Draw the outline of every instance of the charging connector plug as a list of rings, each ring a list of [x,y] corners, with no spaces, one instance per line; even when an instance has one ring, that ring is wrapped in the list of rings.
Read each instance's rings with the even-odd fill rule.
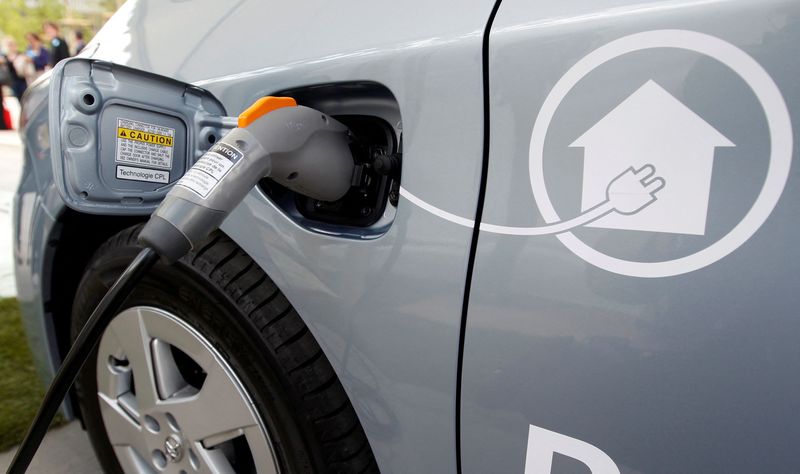
[[[268,177],[296,192],[321,201],[334,201],[342,197],[350,188],[354,167],[354,160],[348,144],[347,127],[316,109],[296,105],[294,99],[283,97],[266,97],[258,101],[239,116],[238,125],[209,149],[169,192],[142,231],[139,238],[144,245],[151,246],[168,262],[177,260],[218,227],[227,216],[244,198],[260,179]]]

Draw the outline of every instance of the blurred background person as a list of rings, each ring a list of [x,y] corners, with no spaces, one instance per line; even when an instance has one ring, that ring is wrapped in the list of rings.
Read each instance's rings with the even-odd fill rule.
[[[43,24],[44,35],[50,44],[50,66],[53,66],[62,60],[70,57],[70,53],[69,48],[66,42],[59,34],[59,28],[55,22],[48,21]]]
[[[31,32],[25,35],[28,42],[28,47],[25,54],[30,58],[34,67],[30,75],[26,77],[27,83],[30,84],[50,67],[51,62],[48,50],[44,47],[40,37],[35,33]]]
[[[33,65],[32,61],[27,55],[19,53],[16,41],[12,38],[7,38],[4,43],[4,49],[5,53],[3,57],[5,58],[11,78],[11,82],[9,85],[12,90],[15,97],[20,100],[27,87],[27,82],[26,77],[33,75]]]
[[[75,40],[73,51],[73,55],[77,55],[84,49],[86,44],[84,40],[84,36],[82,30],[77,30],[74,32]]]
[[[3,102],[3,98],[5,86],[9,86],[11,83],[11,78],[9,66],[4,56],[0,56],[0,130],[6,130],[10,128],[10,124],[6,120],[6,115]]]

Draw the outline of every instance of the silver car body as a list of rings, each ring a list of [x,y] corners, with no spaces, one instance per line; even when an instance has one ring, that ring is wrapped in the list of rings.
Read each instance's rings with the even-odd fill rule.
[[[234,115],[263,95],[319,84],[366,82],[383,85],[394,96],[401,115],[370,99],[347,110],[382,117],[404,138],[400,205],[372,228],[327,233],[288,215],[256,188],[221,227],[269,274],[304,319],[332,363],[357,412],[382,472],[572,472],[583,462],[593,472],[775,472],[796,470],[800,420],[798,400],[800,278],[797,273],[800,210],[793,119],[800,104],[800,2],[771,0],[621,0],[406,2],[129,1],[118,11],[82,54],[175,78],[209,90]],[[25,100],[26,165],[15,204],[17,282],[30,342],[45,381],[60,361],[58,320],[70,314],[53,303],[63,269],[56,264],[68,212],[54,187],[46,140],[46,83],[39,83]],[[607,182],[626,169],[602,150],[610,143],[634,143],[622,153],[636,169],[650,164],[666,183],[646,215],[601,217],[569,230],[547,227],[582,213],[602,199]],[[679,127],[705,123],[701,138],[678,140],[663,132],[666,118]],[[692,159],[675,164],[661,156],[666,143]]]

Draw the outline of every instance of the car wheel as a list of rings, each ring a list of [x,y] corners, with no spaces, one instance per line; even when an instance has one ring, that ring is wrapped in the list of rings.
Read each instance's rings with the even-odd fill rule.
[[[105,331],[96,350],[79,375],[76,392],[82,417],[100,462],[106,472],[247,473],[298,472],[378,472],[373,455],[353,409],[323,352],[295,310],[263,271],[227,237],[217,232],[202,246],[171,266],[158,263],[135,289]],[[139,225],[114,236],[97,251],[84,274],[73,305],[72,332],[74,337],[114,280],[142,248],[136,241]]]

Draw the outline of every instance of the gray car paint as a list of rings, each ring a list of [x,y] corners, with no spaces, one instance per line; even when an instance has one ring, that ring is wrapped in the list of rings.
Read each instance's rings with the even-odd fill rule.
[[[800,345],[798,253],[800,202],[800,180],[795,166],[776,208],[755,235],[729,255],[704,268],[676,276],[650,279],[619,275],[591,265],[572,253],[554,236],[520,237],[481,232],[472,285],[464,351],[462,433],[464,473],[524,472],[529,424],[589,443],[604,451],[623,472],[795,472],[798,466]],[[491,32],[491,150],[483,223],[524,226],[542,224],[528,176],[530,134],[544,99],[567,70],[592,51],[625,35],[651,30],[682,29],[709,34],[739,47],[767,70],[793,112],[799,100],[797,46],[800,42],[800,3],[783,1],[543,1],[504,0]],[[713,60],[679,50],[644,50],[615,59],[584,77],[562,103],[545,142],[545,177],[551,198],[562,217],[579,213],[582,151],[567,146],[646,80],[654,79],[736,143],[736,147],[716,151],[706,236],[579,228],[575,234],[608,253],[637,261],[658,261],[705,247],[737,224],[763,182],[769,148],[762,111],[747,86],[731,71]],[[552,472],[588,472],[585,465],[564,456],[556,456]]]
[[[50,297],[49,290],[43,287],[44,282],[50,279],[50,252],[46,251],[48,240],[57,236],[56,216],[64,205],[53,183],[51,163],[49,159],[49,137],[47,125],[48,115],[47,99],[48,83],[44,80],[31,85],[25,97],[25,106],[22,111],[26,126],[21,136],[25,149],[23,171],[14,200],[13,232],[14,238],[15,275],[17,283],[17,295],[23,315],[23,322],[38,372],[45,382],[49,382],[58,363],[54,352],[55,336],[50,318],[46,316],[44,304]]]
[[[322,2],[201,1],[172,3],[140,0],[126,3],[87,47],[85,55],[194,83],[214,93],[229,113],[237,114],[257,98],[281,90],[319,83],[365,80],[383,84],[396,96],[403,122],[391,124],[403,133],[404,162],[402,179],[405,187],[465,215],[474,214],[480,177],[482,130],[481,38],[493,1],[474,0],[456,5],[443,2],[374,2],[370,4]],[[455,228],[402,200],[392,226],[378,238],[367,232],[368,239],[323,235],[291,219],[255,189],[221,226],[271,276],[310,327],[336,371],[354,405],[382,472],[454,472],[456,372],[463,289],[472,231]],[[50,230],[65,208],[52,188],[52,174],[44,175],[36,183],[24,182],[19,194],[37,200],[33,210],[17,206],[19,220],[31,223],[18,229],[18,259],[25,252],[31,257],[16,269],[30,337],[46,381],[58,359],[44,339],[53,337],[46,314],[48,264],[43,257]],[[25,143],[29,149],[42,148],[32,139]],[[29,158],[26,167],[41,166]]]

